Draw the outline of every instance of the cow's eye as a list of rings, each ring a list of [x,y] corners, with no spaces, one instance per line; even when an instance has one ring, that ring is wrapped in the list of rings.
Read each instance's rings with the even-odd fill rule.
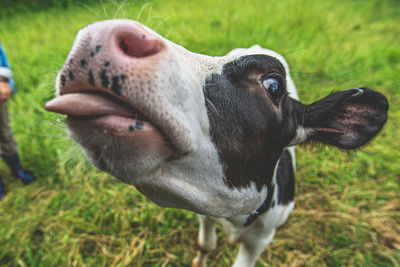
[[[279,105],[279,101],[281,98],[284,92],[284,90],[282,82],[281,83],[280,79],[273,77],[266,77],[266,78],[262,80],[263,87],[264,87],[267,92],[269,96],[276,105]]]

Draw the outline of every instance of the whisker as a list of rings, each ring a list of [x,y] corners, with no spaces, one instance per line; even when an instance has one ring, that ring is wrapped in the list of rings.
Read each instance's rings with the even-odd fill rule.
[[[212,101],[207,98],[205,98],[206,102],[213,108],[211,110],[217,115],[219,116],[220,115],[217,109],[213,103],[212,102]]]

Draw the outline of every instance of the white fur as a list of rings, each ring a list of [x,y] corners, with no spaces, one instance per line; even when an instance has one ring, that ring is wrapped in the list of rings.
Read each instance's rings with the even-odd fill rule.
[[[289,144],[289,146],[293,146],[304,142],[313,130],[312,128],[305,128],[301,126],[299,126],[296,131],[296,135],[293,139]]]

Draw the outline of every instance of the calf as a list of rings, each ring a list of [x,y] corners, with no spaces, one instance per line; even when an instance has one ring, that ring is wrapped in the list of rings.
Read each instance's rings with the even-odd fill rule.
[[[283,224],[294,207],[295,145],[311,141],[328,144],[344,149],[353,149],[365,144],[381,129],[387,118],[388,103],[383,95],[367,88],[359,88],[333,93],[307,106],[300,102],[286,62],[278,53],[256,46],[246,49],[236,49],[221,58],[192,53],[166,39],[139,23],[127,20],[110,20],[92,24],[80,30],[68,57],[56,80],[57,97],[46,104],[47,110],[68,115],[66,123],[73,139],[82,146],[90,161],[100,169],[135,187],[159,206],[186,209],[200,214],[199,251],[191,266],[205,266],[206,254],[216,247],[215,222],[221,222],[229,235],[229,241],[242,243],[234,266],[253,266],[259,256],[273,238],[276,228]]]

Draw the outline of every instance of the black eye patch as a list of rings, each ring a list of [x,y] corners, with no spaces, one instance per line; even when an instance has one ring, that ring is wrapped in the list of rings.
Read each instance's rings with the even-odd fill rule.
[[[234,82],[237,81],[243,81],[247,80],[249,76],[253,73],[258,73],[266,75],[269,73],[276,73],[285,78],[286,74],[285,69],[278,59],[270,56],[264,55],[250,55],[241,57],[231,62],[226,64],[223,68],[223,74],[229,79]]]
[[[227,185],[234,188],[243,188],[249,186],[253,182],[260,191],[268,182],[272,176],[276,161],[280,154],[281,143],[279,139],[282,135],[280,122],[277,118],[275,109],[271,103],[266,101],[262,86],[262,78],[267,79],[265,86],[271,90],[271,95],[276,102],[285,92],[285,82],[284,78],[286,74],[283,65],[275,58],[265,55],[252,55],[239,58],[224,65],[221,73],[214,73],[207,78],[203,89],[208,116],[210,123],[210,136],[218,151],[221,162],[223,162]],[[262,96],[252,90],[251,86],[257,86],[257,92],[263,92]]]

